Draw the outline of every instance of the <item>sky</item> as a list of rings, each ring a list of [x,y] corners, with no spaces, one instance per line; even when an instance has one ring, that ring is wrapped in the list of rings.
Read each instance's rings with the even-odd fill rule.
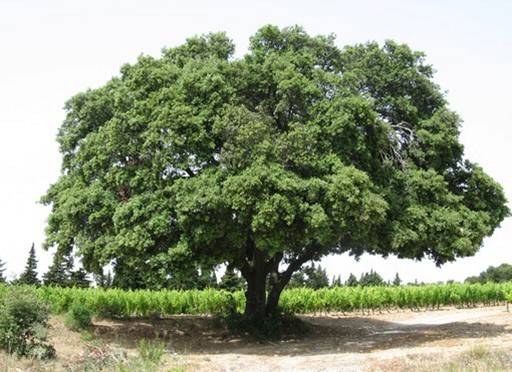
[[[461,138],[467,158],[478,163],[504,187],[508,199],[512,201],[512,181],[509,162],[512,158],[512,109],[510,88],[512,84],[512,1],[415,1],[411,0],[307,1],[225,1],[89,0],[85,1],[45,0],[0,0],[0,259],[7,263],[9,277],[22,272],[32,242],[36,244],[40,272],[46,271],[52,254],[41,249],[49,209],[37,202],[59,175],[61,160],[55,138],[65,114],[63,108],[65,101],[78,92],[101,86],[118,73],[122,64],[135,61],[140,54],[159,55],[162,48],[180,45],[189,36],[215,31],[226,31],[236,44],[238,57],[246,52],[249,36],[266,23],[280,26],[301,25],[311,34],[336,34],[338,46],[375,40],[381,42],[389,38],[407,44],[413,49],[424,51],[437,72],[434,79],[445,91],[451,108],[462,116]],[[487,238],[478,254],[437,268],[431,260],[420,262],[364,255],[358,262],[346,255],[325,258],[321,263],[331,276],[340,274],[343,280],[352,272],[358,275],[371,269],[378,271],[388,281],[398,272],[404,281],[437,282],[451,279],[459,280],[505,262],[512,263],[512,219],[508,217],[492,237]]]

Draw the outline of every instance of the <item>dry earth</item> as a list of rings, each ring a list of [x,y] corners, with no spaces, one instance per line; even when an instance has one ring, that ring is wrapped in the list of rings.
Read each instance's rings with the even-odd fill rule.
[[[378,371],[410,370],[415,358],[424,363],[431,359],[447,359],[476,345],[484,345],[492,350],[496,348],[512,351],[512,313],[507,313],[503,307],[493,307],[461,310],[453,309],[415,313],[411,312],[366,316],[338,316],[334,315],[320,316],[304,316],[303,319],[318,326],[318,330],[315,335],[306,339],[276,344],[233,348],[227,347],[223,349],[204,353],[191,352],[185,358],[195,370],[214,371]],[[412,362],[403,364],[404,360]]]
[[[96,321],[89,337],[67,330],[59,317],[52,319],[51,340],[57,348],[58,360],[49,364],[38,364],[19,361],[7,363],[3,355],[5,370],[83,370],[84,351],[95,347],[100,356],[108,351],[116,350],[117,355],[135,355],[137,342],[142,338],[157,339],[165,343],[167,351],[165,371],[172,367],[178,367],[188,371],[374,371],[438,370],[448,360],[473,347],[483,345],[489,350],[503,350],[508,353],[512,352],[512,315],[502,306],[470,309],[447,309],[423,312],[397,312],[371,315],[349,314],[305,315],[300,318],[314,325],[312,334],[302,339],[288,339],[284,341],[261,343],[236,337],[216,325],[213,319],[206,317],[178,316],[163,320],[127,321]],[[0,370],[3,361],[0,357]]]

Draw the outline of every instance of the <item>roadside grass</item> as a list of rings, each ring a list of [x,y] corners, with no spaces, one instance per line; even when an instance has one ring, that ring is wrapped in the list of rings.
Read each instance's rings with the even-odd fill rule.
[[[444,354],[410,355],[404,358],[395,359],[389,363],[380,366],[378,370],[407,371],[412,370],[420,372],[436,372],[440,371],[447,372],[504,372],[512,370],[512,353],[508,350],[500,350],[484,344],[478,344],[472,346],[466,350],[455,354]]]
[[[27,357],[19,358],[0,350],[0,372],[23,371],[52,372],[56,371],[77,372],[157,372],[161,371],[170,372],[182,372],[186,371],[186,365],[179,355],[171,353],[167,350],[166,345],[162,340],[156,339],[151,340],[143,338],[138,340],[136,349],[128,349],[111,344],[94,334],[90,328],[79,332],[72,342],[75,352],[72,358],[60,358],[58,354],[56,359],[48,360],[42,360]],[[59,317],[59,323],[64,323],[66,319]],[[68,330],[67,338],[72,333],[78,333]]]
[[[152,340],[142,339],[138,341],[136,353],[130,354],[123,350],[114,348],[97,339],[90,332],[82,332],[81,338],[86,344],[87,349],[84,355],[82,362],[81,370],[88,372],[104,371],[127,372],[139,371],[142,372],[155,372],[159,371],[174,372],[181,372],[186,370],[178,356],[168,354],[164,343],[157,340]]]
[[[0,372],[23,371],[51,372],[65,370],[71,372],[77,372],[81,371],[88,372],[156,372],[160,371],[171,372],[186,372],[186,366],[178,356],[158,356],[162,351],[161,346],[145,346],[144,351],[139,350],[137,354],[131,356],[121,350],[112,349],[107,347],[102,349],[94,348],[88,350],[81,359],[71,364],[62,365],[58,360],[47,361],[43,360],[24,358],[19,358],[2,353],[0,355]]]
[[[492,349],[486,345],[477,345],[472,347],[468,350],[459,354],[454,360],[447,363],[443,369],[450,372],[467,371],[477,371],[482,372],[493,371],[508,371],[512,370],[512,354],[508,351]]]
[[[53,372],[56,370],[55,368],[56,360],[42,360],[34,358],[19,358],[15,356],[6,354],[3,350],[0,354],[0,372],[25,371],[49,372]]]

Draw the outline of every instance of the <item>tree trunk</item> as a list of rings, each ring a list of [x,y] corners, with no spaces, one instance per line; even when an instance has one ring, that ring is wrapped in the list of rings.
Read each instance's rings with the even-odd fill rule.
[[[272,317],[277,315],[280,296],[283,290],[287,286],[292,274],[284,273],[280,275],[276,272],[270,274],[275,274],[271,281],[271,287],[267,295],[266,287],[268,276],[268,269],[263,266],[263,269],[256,274],[246,277],[248,287],[246,293],[246,301],[245,316],[252,318]]]
[[[246,317],[257,320],[265,317],[266,303],[266,282],[265,277],[262,278],[258,276],[254,275],[245,279],[247,279],[247,289],[245,293],[246,299],[246,304],[244,314]]]
[[[279,299],[282,292],[285,286],[285,284],[277,283],[272,286],[272,287],[268,295],[266,307],[265,312],[267,316],[271,317],[277,315]]]
[[[248,265],[242,269],[242,274],[247,282],[247,289],[245,293],[246,299],[246,304],[244,314],[245,316],[256,320],[261,319],[265,316],[266,302],[266,281],[267,277],[265,256],[267,254],[252,246],[248,248],[250,252],[251,259]]]
[[[303,263],[311,259],[317,247],[314,245],[307,247],[302,255],[289,264],[287,268],[284,272],[279,273],[279,265],[283,256],[282,253],[269,258],[268,254],[254,247],[253,243],[249,241],[247,247],[247,257],[248,261],[242,266],[241,272],[247,282],[247,289],[245,293],[246,301],[244,316],[256,320],[262,319],[265,317],[272,317],[277,315],[279,299],[282,292],[285,287],[289,282],[293,273],[299,269]],[[267,298],[266,286],[269,273],[271,276],[271,287]]]
[[[271,287],[267,297],[266,285],[267,281],[267,273],[264,273],[264,275],[260,276],[255,275],[245,279],[247,279],[246,303],[244,315],[249,318],[256,319],[256,320],[277,315],[280,296],[282,292],[289,280],[282,278],[271,286]]]

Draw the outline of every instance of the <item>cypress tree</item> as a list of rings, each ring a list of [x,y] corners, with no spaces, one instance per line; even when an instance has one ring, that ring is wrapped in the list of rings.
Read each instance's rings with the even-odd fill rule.
[[[119,277],[115,274],[114,279],[110,270],[107,271],[107,274],[105,274],[104,270],[100,270],[102,271],[98,273],[93,273],[93,275],[94,281],[98,287],[105,288],[127,288],[120,285],[119,281]]]
[[[70,286],[74,287],[83,288],[89,288],[90,286],[90,281],[87,277],[87,272],[82,268],[79,269],[75,271],[74,271],[70,274],[70,278],[69,282]]]
[[[225,273],[222,277],[218,288],[224,289],[230,291],[236,291],[245,287],[245,283],[244,279],[239,276],[235,271],[233,267],[229,266],[226,269]]]
[[[359,283],[362,286],[380,286],[385,284],[385,283],[382,277],[376,272],[372,270],[370,270],[370,272],[362,274]]]
[[[326,270],[321,267],[321,265],[316,266],[313,262],[310,266],[303,267],[298,271],[293,274],[291,278],[289,283],[289,287],[294,288],[298,288],[303,287],[317,289],[324,288],[329,286],[329,279]]]
[[[400,286],[402,282],[401,278],[399,276],[398,272],[397,272],[393,281],[393,285],[396,286]]]
[[[35,248],[34,244],[32,244],[27,261],[25,268],[25,270],[21,275],[17,281],[17,284],[35,285],[39,285],[40,281],[37,276],[37,261],[35,252]]]
[[[331,287],[339,287],[343,286],[342,280],[341,279],[341,275],[336,276],[338,277],[334,276],[332,282]]]
[[[217,286],[217,280],[214,269],[201,267],[201,268],[196,288],[200,289],[209,288],[216,288]]]
[[[6,279],[4,275],[5,269],[5,264],[0,258],[0,284],[4,284],[6,283]]]
[[[306,287],[316,289],[324,288],[329,286],[329,281],[326,270],[321,267],[321,265],[316,266],[312,262],[311,266],[303,268],[304,272],[307,276]]]
[[[53,286],[66,287],[70,285],[71,274],[73,267],[73,258],[70,256],[65,256],[61,254],[56,253],[53,258],[53,262],[48,271],[43,276],[43,281],[45,285]]]
[[[292,276],[288,285],[289,288],[301,288],[306,287],[306,278],[303,269],[292,274]]]
[[[346,282],[345,283],[346,286],[357,286],[359,283],[356,276],[352,273],[351,272]]]

